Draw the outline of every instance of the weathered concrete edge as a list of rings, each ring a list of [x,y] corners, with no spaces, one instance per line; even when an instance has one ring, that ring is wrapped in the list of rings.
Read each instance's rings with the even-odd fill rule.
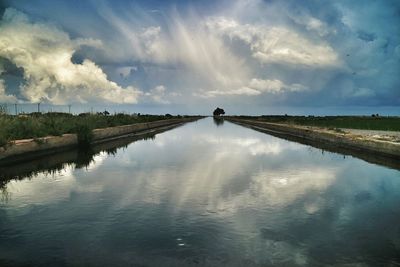
[[[9,164],[31,159],[40,156],[61,152],[78,146],[78,139],[76,134],[65,134],[60,136],[49,136],[35,139],[17,140],[11,144],[4,147],[0,147],[0,165]],[[113,127],[98,129],[93,130],[93,139],[92,143],[96,144],[130,136],[137,134],[142,134],[151,133],[153,130],[174,125],[178,126],[178,125],[197,120],[199,118],[183,118],[181,119],[173,119],[142,123]]]
[[[260,122],[229,117],[226,117],[228,121],[249,127],[258,127],[263,130],[295,137],[314,142],[318,142],[329,143],[336,146],[357,151],[378,154],[382,156],[389,157],[399,160],[400,158],[400,144],[392,142],[376,140],[358,138],[355,136],[329,132],[322,132],[316,131],[310,128],[303,127],[299,127],[288,125],[264,122]]]
[[[157,134],[165,132],[181,126],[185,123],[180,123],[156,128],[132,134],[128,136],[94,144],[89,149],[81,150],[72,147],[63,151],[56,151],[55,153],[38,156],[28,159],[23,155],[24,160],[3,165],[0,164],[0,186],[6,182],[13,179],[19,179],[27,177],[31,177],[31,175],[40,172],[58,170],[67,164],[77,163],[75,166],[82,166],[82,159],[85,161],[90,162],[93,157],[101,152],[107,152],[115,149],[119,149],[139,140],[147,139],[146,137],[152,138]]]

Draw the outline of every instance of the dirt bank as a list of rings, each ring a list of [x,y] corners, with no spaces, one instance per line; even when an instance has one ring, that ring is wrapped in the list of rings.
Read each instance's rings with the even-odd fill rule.
[[[16,140],[5,146],[0,148],[0,165],[4,165],[29,160],[37,157],[67,150],[78,146],[78,139],[76,134],[66,134],[59,136],[50,136],[34,139]],[[96,144],[113,140],[120,138],[132,136],[136,134],[143,134],[150,133],[155,130],[161,129],[165,127],[176,126],[199,119],[196,117],[191,118],[186,118],[165,120],[143,123],[98,129],[93,130],[93,139],[92,143]]]
[[[328,146],[331,148],[344,149],[351,152],[349,154],[359,157],[350,151],[357,153],[360,152],[366,156],[371,155],[371,156],[392,158],[396,161],[400,161],[400,142],[394,139],[392,140],[384,139],[376,135],[364,135],[350,131],[344,131],[336,129],[330,129],[313,127],[261,122],[253,120],[246,120],[233,117],[226,117],[225,119],[234,123],[272,134],[289,137],[293,137],[297,139],[308,141],[313,143],[312,145],[319,143],[324,146]]]

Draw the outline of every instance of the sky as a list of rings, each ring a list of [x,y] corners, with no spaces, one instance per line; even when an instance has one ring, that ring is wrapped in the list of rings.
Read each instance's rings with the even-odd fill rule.
[[[71,105],[82,108],[93,107],[115,109],[147,113],[208,114],[217,106],[224,108],[227,114],[362,114],[379,113],[400,115],[400,0],[355,0],[351,1],[241,0],[202,1],[186,0],[167,1],[145,0],[132,1],[122,0],[53,1],[47,0],[0,0],[0,103],[26,105],[40,102],[49,105]]]

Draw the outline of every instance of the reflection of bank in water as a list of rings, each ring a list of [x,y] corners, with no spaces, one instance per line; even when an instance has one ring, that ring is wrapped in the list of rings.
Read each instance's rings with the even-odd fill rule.
[[[172,125],[140,134],[93,145],[89,148],[73,149],[49,155],[44,155],[33,159],[4,166],[0,166],[0,190],[5,187],[8,182],[14,179],[18,180],[26,178],[31,178],[40,173],[45,173],[52,174],[62,170],[69,165],[74,165],[74,168],[86,168],[92,161],[95,156],[102,152],[112,155],[116,154],[118,149],[127,147],[131,143],[140,140],[155,139],[156,134],[164,132],[180,126],[181,124],[176,125]]]
[[[372,148],[367,146],[372,142],[365,142],[361,141],[358,144],[356,139],[351,139],[338,133],[327,133],[310,130],[312,129],[297,126],[271,123],[259,122],[228,117],[227,120],[242,126],[254,129],[254,130],[266,133],[270,135],[322,149],[330,152],[339,153],[344,155],[350,155],[364,160],[368,162],[381,165],[395,169],[400,170],[400,158],[396,155],[392,155],[384,152],[385,146],[381,147],[373,144]],[[397,145],[392,143],[387,146],[390,152],[394,151],[398,154]],[[390,149],[392,145],[394,148]]]
[[[213,116],[213,120],[216,125],[219,126],[223,125],[224,121],[223,117],[217,116]]]
[[[33,139],[15,140],[6,145],[0,147],[0,166],[5,166],[20,162],[32,160],[40,156],[48,155],[69,150],[77,147],[90,146],[100,143],[147,133],[167,128],[171,126],[177,126],[200,119],[201,117],[197,116],[163,120],[144,123],[137,123],[128,125],[124,125],[112,127],[102,128],[91,130],[87,127],[82,133],[72,134],[64,134],[60,136],[49,136]]]

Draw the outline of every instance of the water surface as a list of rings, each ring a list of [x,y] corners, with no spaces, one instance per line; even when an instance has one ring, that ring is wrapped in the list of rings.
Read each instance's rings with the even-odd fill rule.
[[[99,152],[88,165],[73,163],[62,165],[52,172],[43,171],[3,182],[0,206],[0,266],[354,266],[400,266],[400,171],[371,164],[356,158],[340,155],[281,139],[226,122],[218,125],[208,118],[159,134],[153,139],[138,141],[111,153]]]

